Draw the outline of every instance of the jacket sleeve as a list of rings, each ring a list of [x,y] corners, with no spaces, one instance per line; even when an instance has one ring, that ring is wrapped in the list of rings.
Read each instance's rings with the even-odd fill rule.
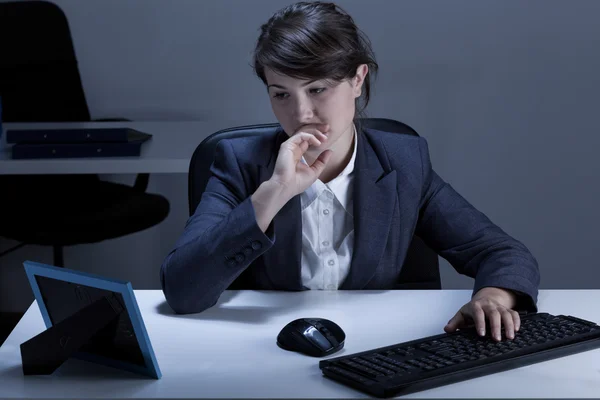
[[[188,219],[182,235],[171,252],[166,257],[161,267],[160,275],[162,288],[169,306],[177,313],[183,314],[200,312],[214,305],[225,289],[258,257],[269,249],[275,241],[270,226],[265,235],[258,226],[253,206],[244,181],[244,177],[230,141],[222,139],[217,146],[214,163],[211,167],[212,174],[201,200],[194,214]]]
[[[446,260],[460,273],[475,279],[473,294],[485,287],[497,287],[513,291],[517,296],[517,305],[514,309],[537,312],[537,299],[540,276],[537,261],[527,248],[520,242],[506,234],[503,230],[494,224],[481,212],[477,210],[448,184],[439,177],[432,168],[427,143],[424,138],[420,138],[420,149],[422,162],[423,190],[416,232],[427,244]]]

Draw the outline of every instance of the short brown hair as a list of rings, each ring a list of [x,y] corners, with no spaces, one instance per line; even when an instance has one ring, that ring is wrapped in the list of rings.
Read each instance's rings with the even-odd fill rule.
[[[369,40],[358,28],[351,16],[334,3],[317,2],[299,2],[286,7],[275,13],[261,28],[261,32],[256,45],[253,58],[254,69],[258,77],[266,84],[265,69],[270,69],[278,73],[300,79],[329,79],[340,81],[354,77],[359,65],[367,64],[370,70],[364,82],[363,105],[357,104],[357,113],[364,111],[370,99],[371,89],[371,80],[378,68]]]

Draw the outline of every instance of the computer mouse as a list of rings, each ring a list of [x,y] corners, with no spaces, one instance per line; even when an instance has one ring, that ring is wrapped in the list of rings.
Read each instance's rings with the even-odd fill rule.
[[[317,357],[321,357],[335,353],[343,348],[346,336],[343,330],[335,323],[329,320],[322,318],[301,318],[293,321],[284,326],[277,337],[277,344],[283,349],[297,352],[311,356]]]

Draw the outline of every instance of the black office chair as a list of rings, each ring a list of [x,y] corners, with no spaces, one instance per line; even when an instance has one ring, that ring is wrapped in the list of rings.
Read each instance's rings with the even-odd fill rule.
[[[281,130],[281,126],[275,123],[269,124],[245,126],[232,128],[219,131],[209,136],[200,143],[193,153],[189,168],[188,183],[188,194],[189,214],[192,215],[195,211],[211,175],[210,170],[218,142],[223,139],[269,134]],[[409,289],[441,289],[441,282],[438,255],[424,243],[422,239],[415,235],[409,248],[398,282],[398,288]],[[379,118],[358,119],[358,127],[418,136],[415,130],[405,124],[395,120]],[[245,273],[243,273],[231,284],[230,289],[255,289],[245,286]],[[403,285],[402,282],[424,282],[424,284],[414,285],[409,284]]]
[[[161,195],[145,193],[150,175],[139,174],[133,187],[100,180],[97,175],[46,175],[28,176],[16,175],[0,176],[0,236],[23,243],[0,253],[0,257],[27,244],[47,245],[53,247],[53,264],[64,267],[63,246],[93,243],[122,236],[147,229],[163,221],[169,213],[169,201]],[[4,122],[60,122],[91,121],[81,81],[67,19],[61,9],[53,3],[42,1],[16,1],[0,3],[0,91]]]

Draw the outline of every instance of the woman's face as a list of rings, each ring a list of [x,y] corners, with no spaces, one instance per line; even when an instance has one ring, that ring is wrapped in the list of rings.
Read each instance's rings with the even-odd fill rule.
[[[274,114],[289,137],[300,130],[319,124],[326,124],[330,126],[328,132],[323,132],[328,136],[328,140],[319,147],[319,152],[330,148],[336,150],[336,143],[347,142],[338,140],[352,134],[352,123],[355,113],[355,99],[361,95],[362,85],[368,70],[368,65],[361,65],[357,70],[356,76],[350,79],[342,81],[315,80],[317,81],[303,80],[279,74],[272,70],[266,68],[265,72],[271,104]]]

